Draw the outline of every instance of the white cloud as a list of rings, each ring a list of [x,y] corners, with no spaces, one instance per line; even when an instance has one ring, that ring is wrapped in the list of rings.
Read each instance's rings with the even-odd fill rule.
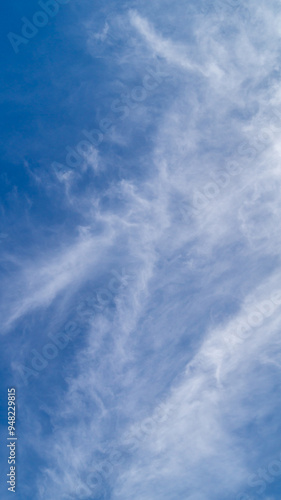
[[[269,89],[264,85],[278,59],[278,25],[270,7],[251,6],[255,19],[264,19],[264,31],[260,39],[256,27],[240,24],[238,14],[233,15],[234,31],[226,37],[214,16],[198,18],[194,27],[197,46],[187,54],[186,42],[164,37],[145,14],[130,10],[131,25],[142,39],[124,52],[134,67],[144,68],[150,58],[146,51],[140,61],[135,61],[134,53],[143,49],[143,39],[155,58],[160,57],[175,68],[174,96],[162,87],[160,94],[166,98],[155,105],[159,115],[156,129],[151,132],[151,148],[144,148],[144,155],[129,151],[140,167],[151,166],[142,176],[115,182],[105,189],[93,206],[91,194],[74,195],[69,189],[68,201],[90,223],[80,230],[79,243],[49,259],[46,265],[31,264],[20,276],[20,283],[29,284],[25,300],[20,299],[9,291],[10,307],[3,317],[6,327],[36,307],[46,306],[71,285],[76,291],[97,268],[116,261],[129,264],[136,277],[125,289],[119,290],[114,298],[115,307],[95,317],[84,346],[78,349],[65,381],[67,388],[57,407],[48,410],[55,430],[47,442],[46,456],[49,464],[40,498],[73,495],[77,487],[86,483],[85,463],[92,468],[107,451],[106,440],[120,451],[126,434],[153,415],[161,394],[169,416],[142,439],[134,456],[107,476],[112,498],[132,499],[185,498],[204,500],[223,498],[243,490],[253,466],[259,463],[263,453],[260,439],[246,434],[247,426],[263,426],[268,415],[275,410],[274,381],[280,372],[279,309],[259,325],[245,341],[233,344],[231,335],[238,322],[245,322],[263,301],[269,299],[280,283],[278,255],[280,246],[279,215],[281,203],[279,165],[279,129],[274,124],[269,131],[268,118],[274,105],[280,104],[280,94],[276,87]],[[219,304],[226,290],[230,296],[239,297],[235,308],[218,325],[211,315],[212,306]],[[208,187],[234,160],[241,168],[239,175],[229,177],[227,185],[212,197]],[[209,203],[199,216],[194,215],[194,193],[197,189],[208,199]],[[93,220],[103,229],[105,236],[92,235]],[[274,439],[264,431],[268,440],[267,455],[274,447]],[[137,116],[147,119],[151,110],[148,103],[144,103],[145,111]],[[269,132],[267,140],[260,133],[264,128]],[[99,355],[99,368],[94,364]],[[258,446],[249,456],[256,441]]]

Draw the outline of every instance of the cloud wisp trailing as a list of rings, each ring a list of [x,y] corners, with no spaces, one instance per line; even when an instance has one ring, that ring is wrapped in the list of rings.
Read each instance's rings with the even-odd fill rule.
[[[40,156],[41,170],[27,169],[26,197],[14,190],[12,200],[19,213],[25,207],[22,220],[30,239],[23,254],[12,249],[8,224],[3,229],[3,263],[2,338],[17,337],[18,353],[7,347],[11,373],[16,380],[24,423],[36,415],[32,438],[27,424],[22,424],[23,459],[41,463],[32,476],[23,473],[22,499],[37,498],[120,500],[171,500],[247,500],[264,493],[273,498],[278,487],[280,463],[279,422],[280,408],[280,232],[281,186],[280,167],[280,68],[279,63],[280,13],[274,0],[255,2],[219,2],[214,10],[204,9],[203,3],[159,0],[151,4],[138,0],[131,6],[123,2],[102,7],[88,3],[80,10],[69,2],[73,26],[63,32],[72,52],[65,69],[79,71],[79,82],[70,87],[62,74],[55,84],[66,88],[62,106],[69,120],[56,118],[56,134],[50,135],[54,147]],[[85,93],[90,100],[80,113],[78,96]],[[259,472],[266,465],[267,478]],[[26,403],[32,391],[34,402]]]

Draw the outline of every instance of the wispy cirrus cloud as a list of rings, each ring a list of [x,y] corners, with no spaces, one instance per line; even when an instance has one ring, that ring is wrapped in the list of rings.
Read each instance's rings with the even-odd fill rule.
[[[97,290],[105,290],[109,272],[117,266],[133,277],[122,287],[117,287],[106,308],[87,314],[87,322],[81,317],[81,334],[52,366],[52,370],[40,372],[32,387],[41,407],[32,440],[32,456],[38,456],[44,447],[44,462],[35,479],[38,498],[117,499],[121,498],[214,500],[229,498],[237,500],[251,487],[248,480],[264,460],[271,461],[279,449],[277,441],[280,404],[277,395],[280,376],[279,308],[280,258],[279,214],[280,210],[279,138],[281,123],[275,110],[279,105],[279,16],[274,1],[257,5],[247,1],[250,18],[240,9],[234,9],[231,19],[211,13],[188,16],[182,2],[149,5],[138,2],[99,22],[89,15],[84,50],[94,58],[102,52],[105,60],[112,61],[113,40],[118,40],[118,67],[112,66],[105,109],[110,110],[113,99],[124,100],[123,91],[135,89],[153,63],[161,63],[161,71],[174,74],[121,119],[85,160],[82,169],[58,179],[49,176],[46,191],[57,198],[73,220],[71,238],[57,232],[58,249],[25,261],[18,255],[8,258],[16,260],[16,269],[3,285],[8,295],[3,304],[4,330],[9,331],[24,320],[38,326],[43,313],[46,326],[40,337],[41,346],[67,322],[75,320],[78,304],[91,301]],[[13,365],[19,386],[25,391],[17,371],[18,362],[25,364],[26,348]],[[273,313],[259,312],[270,300],[273,305]],[[23,409],[26,422],[34,410],[33,406]],[[28,340],[30,348],[37,340],[33,329]],[[152,421],[150,433],[138,432]],[[52,395],[40,395],[52,383]],[[25,446],[30,446],[30,436],[26,433]]]

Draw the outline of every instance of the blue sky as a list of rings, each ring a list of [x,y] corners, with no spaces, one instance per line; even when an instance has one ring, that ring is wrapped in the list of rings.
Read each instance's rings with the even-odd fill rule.
[[[1,499],[11,498],[6,486],[7,460],[7,387],[17,388],[17,496],[19,500],[237,500],[276,500],[280,497],[281,471],[280,412],[281,355],[280,334],[281,309],[280,212],[281,208],[280,145],[281,122],[280,63],[281,10],[278,0],[223,0],[219,1],[165,0],[39,2],[30,1],[5,4],[2,15],[2,67],[1,226],[1,364]]]

